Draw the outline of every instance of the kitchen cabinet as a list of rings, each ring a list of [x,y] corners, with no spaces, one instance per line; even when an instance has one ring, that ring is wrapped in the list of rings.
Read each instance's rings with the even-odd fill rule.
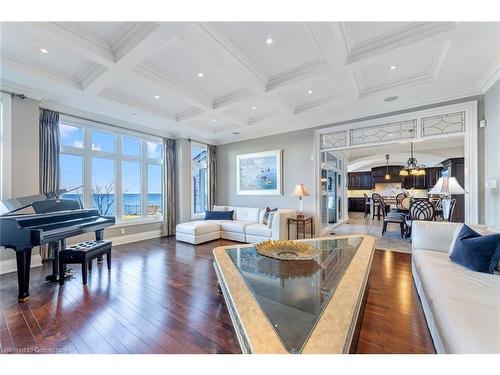
[[[425,181],[426,189],[431,189],[434,187],[438,180],[441,176],[442,172],[442,168],[440,167],[432,167],[428,168],[425,168],[426,172]]]
[[[408,189],[413,189],[411,188],[418,189],[426,189],[426,182],[425,175],[421,176],[410,176],[412,175],[403,177],[403,188]]]
[[[372,188],[372,177],[371,172],[352,172],[348,173],[348,188],[351,190],[368,190]]]
[[[376,167],[372,168],[373,184],[378,183],[402,183],[402,178],[399,174],[400,170],[404,167],[397,165],[389,165],[388,167],[384,166]],[[389,180],[385,180],[385,176],[387,173],[391,176]]]
[[[348,211],[353,212],[364,212],[365,208],[365,198],[353,197],[355,198],[348,198]]]

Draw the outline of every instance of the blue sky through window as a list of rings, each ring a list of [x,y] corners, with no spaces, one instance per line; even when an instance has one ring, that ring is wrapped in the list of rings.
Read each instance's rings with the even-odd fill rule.
[[[59,124],[60,134],[60,139],[61,145],[66,146],[78,148],[84,148],[84,142],[83,129],[78,127],[71,126],[63,124]]]
[[[61,154],[60,157],[61,179],[60,184],[61,188],[66,188],[80,186],[83,184],[83,156],[65,154]]]
[[[98,151],[111,152],[115,152],[115,136],[112,134],[93,130],[92,133],[92,149]]]
[[[113,183],[113,192],[114,190],[114,186],[115,170],[114,160],[110,159],[101,158],[97,158],[93,157],[92,160],[92,186],[94,187],[97,185],[103,187]]]

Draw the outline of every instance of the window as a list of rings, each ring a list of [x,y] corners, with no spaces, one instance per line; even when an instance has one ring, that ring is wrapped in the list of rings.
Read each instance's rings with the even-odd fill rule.
[[[61,173],[60,186],[66,188],[81,186],[83,185],[83,156],[78,155],[64,154],[60,154],[60,171]],[[78,189],[70,192],[69,193],[63,194],[63,198],[68,199],[76,200],[80,202],[83,207],[83,200],[82,189]]]
[[[61,189],[84,185],[82,189],[65,194],[64,198],[79,200],[87,208],[97,208],[101,214],[115,216],[117,222],[125,222],[149,219],[160,220],[163,213],[163,146],[159,138],[152,137],[148,138],[133,132],[121,131],[82,120],[76,120],[67,116],[62,116],[60,121],[61,145],[60,165],[61,169],[60,183]]]
[[[147,169],[147,184],[148,188],[147,195],[147,217],[161,216],[163,214],[162,193],[163,189],[162,178],[162,167],[157,164],[148,164]]]
[[[123,161],[122,183],[123,203],[123,220],[125,221],[137,219],[141,217],[141,166],[139,162],[131,161]]]
[[[208,185],[208,175],[207,148],[206,146],[195,142],[191,142],[191,153],[192,161],[191,159],[192,178],[191,201],[192,217],[197,218],[202,217],[206,209],[208,209],[207,205],[208,201],[207,199]]]

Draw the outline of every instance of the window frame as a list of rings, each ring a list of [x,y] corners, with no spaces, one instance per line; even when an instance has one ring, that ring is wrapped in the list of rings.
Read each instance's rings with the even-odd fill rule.
[[[149,222],[162,222],[165,208],[165,201],[162,188],[162,211],[161,215],[155,216],[147,216],[147,199],[148,189],[147,182],[148,164],[153,164],[160,165],[161,173],[162,187],[164,180],[165,172],[163,159],[153,159],[147,157],[147,142],[152,142],[157,143],[164,147],[162,138],[115,127],[65,115],[61,115],[60,119],[60,123],[71,126],[75,126],[83,129],[84,139],[83,149],[69,146],[61,146],[60,153],[65,154],[83,156],[83,198],[84,208],[93,207],[92,196],[92,157],[114,160],[115,168],[113,179],[114,182],[115,206],[114,214],[116,221],[115,227],[120,226],[126,226]],[[141,185],[140,189],[141,199],[141,216],[136,219],[123,221],[123,206],[122,171],[123,161],[132,161],[139,162],[141,167]],[[115,152],[109,152],[92,149],[92,130],[114,134],[115,140]],[[123,136],[127,137],[138,138],[141,142],[141,156],[126,155],[122,153]]]
[[[191,189],[190,194],[191,220],[203,219],[205,216],[205,212],[199,213],[195,213],[194,204],[194,190],[193,169],[193,165],[192,150],[193,146],[204,148],[207,152],[207,169],[205,181],[207,195],[208,193],[208,186],[209,172],[208,149],[208,145],[194,141],[190,141],[190,183]],[[205,205],[205,211],[209,208]],[[207,199],[206,204],[209,203]]]

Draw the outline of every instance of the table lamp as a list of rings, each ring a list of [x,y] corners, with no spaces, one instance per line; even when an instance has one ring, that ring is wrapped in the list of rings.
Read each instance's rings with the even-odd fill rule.
[[[442,176],[444,177],[440,177],[435,185],[427,194],[434,194],[441,195],[445,198],[442,199],[443,219],[447,221],[449,220],[451,202],[450,195],[467,194],[467,193],[458,182],[455,177]]]
[[[304,216],[302,211],[303,209],[303,202],[302,197],[306,196],[310,196],[310,194],[304,185],[305,184],[297,184],[294,189],[291,195],[292,196],[300,197],[299,198],[299,214],[296,216],[299,218],[303,218]]]

